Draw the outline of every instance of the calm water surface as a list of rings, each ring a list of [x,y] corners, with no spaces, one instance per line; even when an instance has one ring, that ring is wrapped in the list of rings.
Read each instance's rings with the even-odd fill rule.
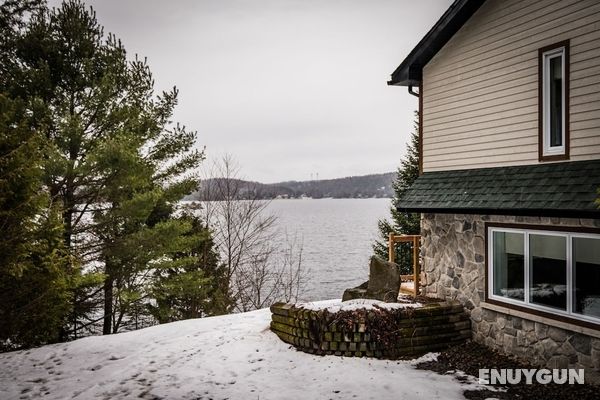
[[[389,216],[390,199],[299,199],[297,200],[274,200],[269,204],[268,211],[278,217],[279,228],[287,230],[290,235],[296,233],[303,242],[303,266],[310,269],[310,274],[303,300],[312,300],[340,298],[345,288],[356,286],[368,279],[368,261],[372,253],[372,243],[378,237],[377,222],[380,218]]]

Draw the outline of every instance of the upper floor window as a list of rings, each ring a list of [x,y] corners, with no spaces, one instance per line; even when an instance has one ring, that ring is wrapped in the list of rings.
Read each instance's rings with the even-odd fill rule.
[[[539,79],[540,91],[540,138],[539,155],[540,161],[551,160],[567,159],[569,154],[569,118],[568,114],[569,72],[569,42],[565,41],[539,50],[540,58],[539,63],[540,75]]]

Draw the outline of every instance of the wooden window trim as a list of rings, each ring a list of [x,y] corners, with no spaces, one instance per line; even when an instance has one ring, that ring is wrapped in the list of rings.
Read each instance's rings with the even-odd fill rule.
[[[569,160],[570,156],[570,41],[566,40],[547,46],[543,47],[538,50],[538,158],[540,162],[553,161]],[[561,47],[564,47],[564,102],[565,113],[564,118],[564,131],[565,142],[564,154],[548,155],[544,155],[544,125],[543,116],[544,100],[543,91],[544,81],[543,77],[544,67],[544,53]]]
[[[594,329],[600,329],[600,323],[583,320],[540,310],[529,307],[496,300],[489,297],[489,238],[489,228],[507,228],[527,230],[550,231],[579,233],[600,234],[600,229],[583,227],[554,226],[542,225],[502,223],[493,223],[485,222],[485,239],[484,243],[485,247],[484,274],[484,301],[487,303],[550,319],[577,326]]]

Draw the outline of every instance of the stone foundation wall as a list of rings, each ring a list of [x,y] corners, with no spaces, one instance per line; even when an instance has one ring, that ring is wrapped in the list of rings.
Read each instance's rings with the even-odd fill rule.
[[[489,222],[576,227],[600,227],[600,220],[474,215],[452,214],[423,214],[421,222],[422,245],[421,250],[423,275],[422,280],[424,294],[435,298],[458,300],[471,316],[474,340],[487,346],[537,365],[553,368],[584,368],[586,372],[586,380],[600,384],[600,335],[584,334],[576,327],[569,329],[567,324],[555,324],[545,319],[546,323],[540,321],[541,317],[528,319],[526,313],[513,313],[521,316],[511,315],[485,304],[485,223]]]
[[[285,342],[293,345],[299,350],[313,354],[363,357],[364,356],[391,359],[419,355],[433,351],[438,351],[452,345],[461,343],[471,336],[470,320],[463,307],[457,302],[445,302],[428,304],[420,308],[355,310],[330,313],[325,310],[309,310],[289,304],[277,303],[271,306],[272,315],[271,330]]]

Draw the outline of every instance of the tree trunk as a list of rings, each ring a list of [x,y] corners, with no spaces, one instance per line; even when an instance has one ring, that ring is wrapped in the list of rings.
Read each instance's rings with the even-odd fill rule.
[[[73,217],[76,205],[75,192],[75,166],[79,153],[79,146],[78,141],[73,138],[70,138],[68,149],[69,153],[69,162],[65,178],[65,184],[63,196],[63,205],[64,209],[63,213],[64,225],[65,229],[64,236],[65,245],[68,251],[71,252],[73,229]],[[72,119],[75,115],[75,94],[71,92],[70,101],[69,113]]]
[[[73,231],[72,220],[74,211],[72,190],[69,188],[67,188],[65,196],[63,200],[64,208],[63,214],[64,232],[64,243],[67,250],[71,253],[72,237]]]
[[[113,297],[114,277],[108,263],[106,263],[106,274],[104,282],[104,306],[103,329],[103,334],[105,335],[113,333],[112,328],[113,304]]]

